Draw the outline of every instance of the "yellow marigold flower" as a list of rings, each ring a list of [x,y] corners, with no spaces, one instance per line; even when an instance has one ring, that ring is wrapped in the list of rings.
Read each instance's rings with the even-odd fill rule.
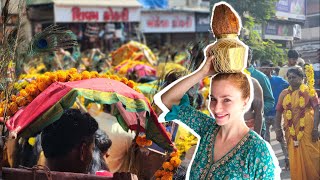
[[[308,83],[310,86],[314,86],[314,82],[315,84],[314,79],[310,79],[308,82]]]
[[[90,77],[93,78],[97,78],[98,76],[98,72],[96,71],[91,71],[90,73]]]
[[[57,73],[50,73],[49,75],[49,79],[53,82],[57,82],[58,81],[58,77]]]
[[[309,94],[312,98],[314,95],[315,97],[316,93],[315,89],[310,89]]]
[[[77,69],[75,68],[71,68],[67,71],[71,74],[73,74],[77,73]]]
[[[69,81],[77,81],[82,79],[80,78],[82,78],[80,74],[74,73],[76,74],[69,74],[70,78],[69,77]]]
[[[163,168],[163,169],[172,171],[174,168],[171,164],[170,162],[164,162],[162,166]]]
[[[290,133],[293,137],[295,134],[295,130],[292,125],[291,127],[290,125],[289,130]]]
[[[31,137],[28,139],[28,143],[32,146],[34,146],[36,142],[36,138],[35,137]]]
[[[204,86],[209,86],[210,82],[210,79],[207,77],[203,79],[203,82]]]
[[[299,122],[300,126],[300,127],[304,127],[305,125],[305,118],[303,117],[304,118],[300,118],[300,124]]]
[[[44,74],[45,76],[49,76],[50,73],[51,75],[51,72],[45,72]]]
[[[300,130],[297,136],[297,139],[300,140],[303,136],[304,135]]]
[[[299,88],[301,92],[304,92],[306,90],[306,86],[303,84],[301,84]]]
[[[302,109],[305,105],[305,101],[303,97],[300,97],[299,100],[299,105]]]
[[[28,96],[28,94],[26,90],[25,89],[21,89],[23,90],[20,90],[20,94],[19,92],[20,96],[24,97]]]
[[[80,74],[82,75],[82,80],[86,79],[90,79],[91,76],[89,72],[88,71],[84,71]]]
[[[110,77],[106,74],[100,74],[100,78],[108,78]]]
[[[58,81],[61,82],[66,82],[67,80],[67,73],[63,71],[58,71],[57,73]]]
[[[286,115],[287,120],[293,119],[292,118],[292,114],[291,110],[287,110]]]

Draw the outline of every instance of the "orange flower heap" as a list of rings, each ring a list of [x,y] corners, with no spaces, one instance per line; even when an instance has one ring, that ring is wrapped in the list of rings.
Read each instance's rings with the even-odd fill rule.
[[[0,101],[0,117],[4,117],[4,112],[6,112],[6,116],[11,116],[15,114],[20,108],[27,105],[42,92],[47,88],[54,82],[62,82],[75,81],[93,78],[106,78],[115,80],[120,81],[141,94],[141,92],[137,87],[136,83],[126,78],[119,78],[118,76],[114,75],[99,74],[95,71],[87,72],[89,71],[83,71],[82,73],[78,73],[77,69],[72,68],[68,70],[61,70],[54,72],[47,72],[41,75],[37,75],[36,80],[31,81],[25,88],[20,90],[17,96],[13,95],[8,102],[8,100]]]
[[[147,135],[141,135],[140,137],[140,135],[136,138],[136,142],[140,147],[151,146],[152,145],[152,141],[147,139],[146,136]]]
[[[156,180],[172,180],[173,178],[174,172],[180,165],[181,164],[180,155],[179,151],[175,151],[170,154],[170,156],[169,160],[163,163],[162,168],[162,169],[156,171],[155,174]]]

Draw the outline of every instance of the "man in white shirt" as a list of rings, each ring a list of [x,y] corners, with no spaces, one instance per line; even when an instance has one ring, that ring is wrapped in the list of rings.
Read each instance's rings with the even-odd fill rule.
[[[286,80],[287,82],[288,80],[286,75],[288,70],[289,69],[293,67],[301,67],[299,66],[298,65],[299,52],[296,50],[292,50],[292,49],[288,51],[288,64],[280,68],[279,75],[280,76]]]

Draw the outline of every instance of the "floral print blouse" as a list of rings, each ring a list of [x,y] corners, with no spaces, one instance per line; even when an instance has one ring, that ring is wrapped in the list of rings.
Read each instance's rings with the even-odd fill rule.
[[[192,180],[222,179],[280,179],[280,174],[281,170],[277,159],[270,145],[252,130],[242,138],[238,144],[219,160],[216,162],[213,161],[214,157],[214,146],[215,138],[220,127],[216,124],[215,119],[212,118],[191,107],[187,96],[185,95],[178,106],[176,105],[173,106],[171,112],[168,113],[165,118],[167,120],[172,120],[177,119],[184,123],[194,130],[201,138],[199,147],[194,160],[192,164],[189,178]]]

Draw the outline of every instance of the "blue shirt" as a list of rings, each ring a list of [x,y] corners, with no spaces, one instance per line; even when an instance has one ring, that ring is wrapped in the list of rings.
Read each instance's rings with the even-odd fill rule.
[[[267,113],[266,112],[266,116],[275,116],[276,112],[276,104],[277,104],[280,93],[285,89],[288,88],[289,84],[285,79],[279,76],[271,76],[271,78],[269,78],[272,89],[273,96],[275,100],[275,104],[272,110]]]

